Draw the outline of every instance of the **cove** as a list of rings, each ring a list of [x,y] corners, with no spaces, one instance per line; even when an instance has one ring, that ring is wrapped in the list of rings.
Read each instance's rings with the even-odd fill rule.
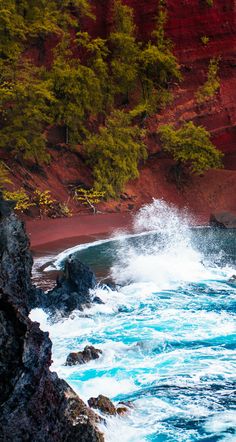
[[[53,368],[87,401],[89,397],[103,394],[115,401],[132,401],[133,407],[127,416],[108,418],[106,426],[101,426],[106,441],[113,442],[201,442],[236,442],[236,396],[235,392],[236,354],[236,287],[229,279],[235,273],[236,253],[236,232],[232,230],[216,230],[208,228],[190,228],[191,220],[188,214],[180,211],[162,201],[158,200],[140,210],[135,221],[136,235],[120,235],[113,239],[80,246],[67,253],[78,253],[82,261],[90,265],[97,272],[100,282],[94,292],[105,302],[82,312],[74,312],[68,319],[52,324],[41,310],[32,311],[31,317],[38,320],[44,330],[48,330],[53,343]],[[94,345],[103,351],[102,358],[82,366],[68,367],[64,365],[66,357],[70,351],[81,349],[90,344]],[[55,259],[56,266],[62,267],[67,251]]]

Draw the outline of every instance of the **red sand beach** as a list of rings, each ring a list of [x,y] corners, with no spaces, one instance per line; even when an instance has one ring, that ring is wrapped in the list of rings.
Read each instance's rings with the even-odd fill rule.
[[[30,239],[32,249],[43,252],[57,250],[72,246],[78,239],[78,243],[88,242],[103,237],[107,237],[119,229],[131,231],[132,227],[132,221],[133,215],[129,213],[105,213],[107,214],[85,215],[77,215],[70,218],[35,220],[26,221],[26,229]]]

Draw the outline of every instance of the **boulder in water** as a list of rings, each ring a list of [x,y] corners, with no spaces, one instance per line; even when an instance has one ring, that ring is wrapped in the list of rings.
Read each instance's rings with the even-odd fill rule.
[[[116,415],[117,413],[116,407],[115,406],[110,399],[105,396],[101,395],[100,394],[97,398],[91,397],[88,401],[89,406],[92,408],[99,409],[102,413],[112,415]]]
[[[229,229],[232,228],[236,228],[236,215],[230,212],[221,212],[217,213],[212,213],[210,217],[210,225],[214,227]]]
[[[71,352],[68,356],[66,360],[66,364],[64,365],[71,366],[79,364],[84,364],[92,360],[98,359],[102,353],[102,351],[92,346],[86,346],[83,351],[75,352]]]
[[[75,310],[83,310],[84,306],[89,306],[91,302],[102,303],[102,301],[97,297],[92,301],[89,290],[94,288],[96,284],[96,280],[95,275],[89,267],[85,265],[75,256],[70,256],[65,262],[64,270],[58,278],[57,283],[55,288],[45,294],[42,292],[38,291],[36,301],[33,307],[40,307],[48,311],[52,315],[68,316]]]

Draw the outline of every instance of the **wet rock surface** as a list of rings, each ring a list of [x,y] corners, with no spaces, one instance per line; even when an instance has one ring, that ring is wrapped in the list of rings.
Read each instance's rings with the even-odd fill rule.
[[[110,399],[105,396],[101,395],[100,394],[97,398],[91,397],[88,401],[89,406],[92,408],[99,409],[102,413],[110,415],[116,415],[117,413],[116,407],[115,406]]]
[[[85,265],[75,256],[71,256],[65,260],[64,268],[57,280],[56,287],[46,293],[39,289],[36,290],[34,299],[32,299],[31,308],[40,307],[47,311],[51,316],[58,317],[67,317],[75,310],[83,310],[84,307],[88,306],[92,303],[90,302],[101,303],[103,302],[97,297],[92,299],[89,291],[94,288],[96,284],[96,279],[94,274],[89,267]]]
[[[229,229],[232,228],[236,229],[236,214],[234,214],[230,212],[222,212],[218,213],[212,213],[210,217],[210,225],[214,227],[223,228]]]
[[[79,364],[84,364],[92,360],[95,360],[99,358],[102,353],[101,349],[97,349],[92,346],[86,346],[83,351],[75,352],[71,352],[68,356],[66,360],[66,364],[64,365],[71,366]]]
[[[58,442],[63,441],[78,442],[103,442],[104,438],[97,427],[99,420],[98,416],[91,410],[85,404],[69,386],[66,382],[58,378],[57,374],[50,371],[51,359],[51,342],[47,333],[41,331],[38,323],[32,322],[28,317],[29,306],[33,302],[35,294],[31,281],[32,258],[28,248],[29,244],[23,225],[14,214],[8,214],[7,210],[2,211],[0,206],[0,250],[1,254],[0,271],[0,440],[10,442],[30,441],[37,442]]]

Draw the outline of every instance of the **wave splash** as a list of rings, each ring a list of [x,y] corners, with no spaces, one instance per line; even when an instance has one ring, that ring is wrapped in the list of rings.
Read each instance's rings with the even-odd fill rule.
[[[201,279],[207,279],[211,277],[211,273],[206,268],[203,263],[204,257],[202,253],[193,246],[192,237],[191,225],[193,225],[193,220],[187,212],[178,210],[176,207],[168,204],[162,200],[154,200],[152,204],[146,206],[141,209],[135,218],[134,225],[136,232],[148,231],[153,233],[149,237],[145,237],[144,241],[138,242],[137,246],[133,245],[129,245],[125,239],[121,241],[121,246],[118,252],[118,259],[111,271],[111,275],[116,282],[120,284],[125,284],[135,282],[152,282],[156,284],[158,289],[165,289],[181,282],[197,281]]]
[[[106,442],[218,442],[236,441],[235,402],[236,323],[235,316],[236,288],[228,283],[228,278],[236,270],[222,263],[221,245],[226,244],[225,250],[231,249],[235,257],[236,234],[210,231],[206,235],[199,229],[200,235],[196,237],[197,231],[191,228],[193,221],[189,215],[162,201],[153,201],[153,203],[141,209],[135,220],[136,234],[116,237],[104,243],[98,242],[88,247],[94,257],[99,248],[105,247],[107,254],[113,254],[115,248],[117,259],[113,262],[111,273],[116,283],[122,285],[115,291],[99,286],[95,293],[105,302],[82,312],[76,312],[62,322],[50,324],[45,314],[38,310],[31,313],[32,319],[39,320],[44,331],[49,329],[53,344],[53,367],[61,377],[65,378],[85,401],[91,396],[102,394],[109,396],[114,402],[131,401],[135,406],[126,417],[107,418],[107,424],[103,429]],[[104,351],[100,358],[82,366],[68,367],[64,365],[67,354],[84,348],[89,343]],[[65,258],[68,250],[59,259]]]

